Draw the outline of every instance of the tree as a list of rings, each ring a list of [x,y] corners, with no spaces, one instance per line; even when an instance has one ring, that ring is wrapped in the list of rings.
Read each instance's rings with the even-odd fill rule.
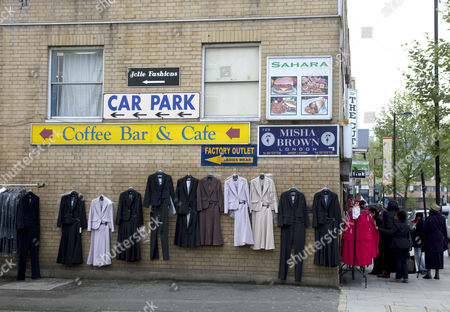
[[[397,115],[396,120],[396,162],[397,192],[403,192],[405,199],[408,197],[408,189],[412,181],[418,181],[420,177],[420,168],[428,173],[432,171],[432,162],[431,153],[427,148],[434,142],[433,138],[429,135],[434,126],[421,118],[420,108],[410,95],[404,92],[396,92],[394,96],[390,101],[388,106],[384,108],[376,120],[376,124],[374,129],[376,140],[371,147],[370,152],[369,159],[373,164],[373,159],[382,159],[382,141],[384,137],[393,137],[393,117],[394,111]],[[382,164],[375,161],[375,172],[376,176],[382,176]],[[408,111],[413,114],[404,116],[402,113]]]
[[[408,67],[408,71],[403,74],[406,79],[406,89],[420,108],[418,112],[421,119],[433,125],[433,130],[429,135],[439,140],[440,145],[439,149],[433,142],[427,146],[427,151],[431,152],[435,158],[438,154],[440,158],[441,185],[449,186],[450,156],[449,157],[450,139],[450,124],[449,119],[450,109],[449,105],[450,101],[450,42],[440,38],[437,44],[426,34],[426,44],[422,45],[417,41],[413,41],[408,52],[410,63]],[[443,20],[450,25],[450,0],[444,0],[441,13]],[[439,69],[439,80],[437,81],[435,75],[435,64]],[[439,131],[435,122],[436,115],[439,123]]]

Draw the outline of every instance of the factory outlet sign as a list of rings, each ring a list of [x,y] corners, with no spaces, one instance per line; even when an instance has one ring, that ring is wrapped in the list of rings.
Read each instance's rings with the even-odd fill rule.
[[[234,123],[230,124],[218,123],[194,123],[172,124],[168,123],[160,124],[123,124],[116,123],[112,124],[31,124],[31,144],[64,144],[68,145],[81,144],[182,144],[248,144],[250,139],[250,127],[249,123]]]
[[[147,119],[174,119],[199,118],[199,103],[200,93],[147,93],[145,94],[104,94],[103,119],[126,119],[130,120]]]
[[[330,120],[332,117],[332,56],[326,56],[322,57],[267,57],[267,71],[266,118],[269,120]]]
[[[339,156],[338,125],[316,125],[312,126],[258,126],[258,156],[263,157],[282,157],[335,156]]]
[[[201,165],[204,166],[257,166],[257,145],[202,145],[201,161]]]

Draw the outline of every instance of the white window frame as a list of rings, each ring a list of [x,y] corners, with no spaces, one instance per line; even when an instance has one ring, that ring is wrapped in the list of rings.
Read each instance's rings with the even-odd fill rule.
[[[201,108],[200,121],[227,121],[231,122],[240,121],[260,121],[261,113],[261,43],[232,43],[230,44],[204,44],[202,48],[202,77],[201,84],[202,82],[201,97]],[[258,52],[259,62],[258,66],[259,70],[258,83],[258,97],[257,101],[258,105],[257,115],[256,117],[250,116],[245,116],[241,117],[237,116],[210,117],[206,117],[205,114],[205,59],[206,49],[211,48],[231,48],[234,47],[258,47]],[[235,82],[246,82],[244,81],[232,81]]]
[[[103,122],[103,104],[104,84],[105,62],[104,46],[71,46],[69,47],[53,47],[49,48],[48,67],[48,93],[47,95],[48,99],[47,118],[46,122],[56,122],[54,123],[63,122],[71,122],[75,123],[86,122]],[[103,54],[103,61],[102,92],[101,90],[102,97],[100,113],[100,116],[90,116],[75,117],[65,116],[51,116],[52,107],[51,98],[51,92],[52,80],[51,82],[52,51],[74,51],[91,50],[102,50]]]

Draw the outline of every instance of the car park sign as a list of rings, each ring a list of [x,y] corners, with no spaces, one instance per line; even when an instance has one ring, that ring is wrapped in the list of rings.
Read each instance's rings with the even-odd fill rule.
[[[174,119],[199,118],[199,105],[200,93],[147,93],[145,94],[104,94],[103,119],[130,119],[134,120],[141,119]]]

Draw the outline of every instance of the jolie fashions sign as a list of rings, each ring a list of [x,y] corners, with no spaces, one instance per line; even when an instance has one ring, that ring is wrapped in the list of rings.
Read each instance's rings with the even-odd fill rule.
[[[312,126],[259,126],[258,129],[259,136],[258,141],[258,156],[263,157],[292,157],[325,156],[338,156],[339,138],[337,125],[325,125],[323,126],[316,125]]]
[[[173,86],[179,86],[180,82],[180,67],[168,67],[166,68],[128,68],[127,75],[127,87],[150,87]]]
[[[330,120],[332,117],[332,56],[324,57],[268,57],[267,62],[267,71],[266,118],[269,120]]]

